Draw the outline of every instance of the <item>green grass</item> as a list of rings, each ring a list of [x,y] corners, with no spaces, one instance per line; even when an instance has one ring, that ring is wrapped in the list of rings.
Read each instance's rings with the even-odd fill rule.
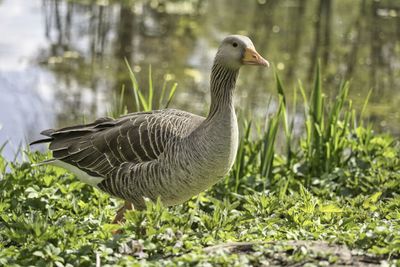
[[[338,89],[337,98],[330,101],[324,94],[318,69],[309,97],[306,89],[300,84],[296,90],[301,96],[304,114],[303,123],[293,123],[293,112],[289,112],[282,82],[276,76],[279,107],[275,114],[269,117],[265,127],[245,120],[241,121],[241,138],[236,161],[230,174],[215,186],[182,205],[165,209],[160,203],[149,203],[145,212],[132,211],[126,214],[127,222],[119,227],[110,224],[120,202],[78,181],[73,175],[52,167],[31,167],[29,162],[37,162],[48,156],[25,151],[26,163],[8,162],[0,156],[0,266],[95,266],[130,265],[134,266],[159,265],[208,266],[212,265],[237,266],[272,264],[278,265],[305,264],[311,265],[380,263],[399,264],[400,250],[400,145],[398,140],[387,134],[375,134],[370,125],[364,125],[348,98],[349,85],[345,83]],[[168,90],[165,83],[158,99],[150,77],[148,94],[143,94],[130,70],[136,107],[141,110],[163,107],[171,102],[176,86]],[[126,112],[122,99],[115,96],[114,115]],[[306,129],[301,137],[294,136],[294,126]],[[275,148],[279,140],[286,145],[281,153]],[[111,231],[120,228],[123,234],[112,236]],[[241,242],[230,246],[217,247],[230,242]]]

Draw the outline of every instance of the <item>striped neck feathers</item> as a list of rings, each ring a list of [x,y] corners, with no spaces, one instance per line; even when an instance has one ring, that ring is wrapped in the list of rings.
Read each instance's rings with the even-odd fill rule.
[[[214,62],[212,69],[210,80],[211,102],[210,110],[206,120],[209,120],[219,113],[223,112],[234,111],[233,102],[233,95],[237,78],[240,69],[234,69],[224,66],[217,62]]]

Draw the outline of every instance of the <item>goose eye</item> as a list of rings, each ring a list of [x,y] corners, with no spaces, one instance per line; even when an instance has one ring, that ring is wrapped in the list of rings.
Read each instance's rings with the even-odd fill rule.
[[[232,45],[233,47],[237,47],[239,45],[235,42],[233,42]]]

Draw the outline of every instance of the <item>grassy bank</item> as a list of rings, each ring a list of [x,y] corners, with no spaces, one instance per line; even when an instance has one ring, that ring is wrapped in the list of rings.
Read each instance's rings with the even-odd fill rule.
[[[72,175],[61,169],[49,167],[31,167],[29,163],[42,160],[47,156],[25,151],[26,163],[13,163],[0,158],[0,266],[81,266],[129,264],[140,266],[149,265],[217,265],[236,266],[273,264],[277,265],[306,264],[326,265],[331,264],[399,264],[400,250],[400,143],[390,135],[375,134],[371,127],[362,123],[362,112],[355,112],[347,96],[349,88],[345,82],[338,90],[337,98],[331,101],[324,96],[318,70],[309,94],[299,84],[298,97],[302,99],[304,114],[301,127],[293,121],[294,113],[287,110],[283,85],[277,77],[277,91],[279,107],[275,114],[269,117],[265,126],[254,125],[249,121],[241,120],[241,138],[236,162],[230,175],[206,192],[180,206],[165,208],[159,203],[148,203],[147,210],[141,212],[133,211],[126,214],[127,222],[119,227],[110,224],[119,203],[99,191],[81,183]],[[154,101],[152,88],[146,96],[140,92],[132,74],[136,105],[148,109],[170,102],[176,87],[162,89],[164,100]],[[274,147],[279,137],[285,145],[283,152],[277,153]],[[123,101],[118,101],[114,114],[124,112]],[[294,126],[306,129],[300,137],[294,134]],[[110,231],[121,228],[122,234],[113,236]],[[148,87],[153,88],[150,79]]]

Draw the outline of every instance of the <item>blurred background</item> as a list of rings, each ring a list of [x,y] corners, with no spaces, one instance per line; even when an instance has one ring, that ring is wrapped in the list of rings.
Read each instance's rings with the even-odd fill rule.
[[[369,120],[377,131],[400,135],[400,0],[264,0],[123,0],[119,1],[105,0],[0,0],[0,145],[8,141],[4,153],[7,158],[12,158],[19,147],[36,138],[43,129],[60,127],[91,120],[97,117],[106,115],[113,103],[113,97],[121,92],[122,85],[129,89],[131,84],[124,58],[128,60],[143,91],[147,91],[149,64],[152,68],[153,83],[157,95],[166,80],[168,88],[178,82],[177,94],[170,106],[206,115],[209,101],[208,82],[211,65],[219,42],[228,34],[236,33],[250,36],[260,54],[273,63],[285,86],[289,98],[300,79],[305,88],[311,88],[316,61],[320,60],[324,77],[324,90],[328,97],[334,97],[342,80],[351,80],[350,94],[356,108],[360,110],[369,91],[373,90],[366,114]],[[235,99],[239,112],[248,118],[263,119],[268,112],[274,112],[276,93],[273,69],[247,67],[242,69]],[[131,90],[127,90],[125,99],[130,111],[135,111]]]

